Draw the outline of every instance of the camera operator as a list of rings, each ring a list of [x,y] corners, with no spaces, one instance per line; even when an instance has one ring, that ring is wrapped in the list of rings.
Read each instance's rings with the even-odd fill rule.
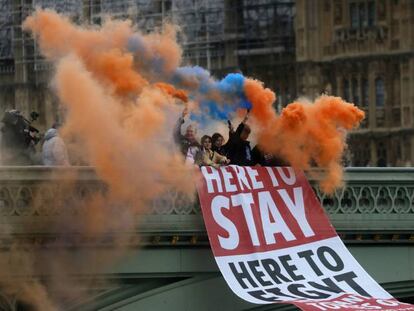
[[[38,130],[30,124],[40,116],[35,112],[31,112],[31,121],[28,120],[21,115],[20,111],[14,109],[5,112],[2,121],[3,125],[1,130],[2,134],[1,148],[3,165],[30,165],[35,164],[35,156],[36,152],[35,147],[41,138]]]

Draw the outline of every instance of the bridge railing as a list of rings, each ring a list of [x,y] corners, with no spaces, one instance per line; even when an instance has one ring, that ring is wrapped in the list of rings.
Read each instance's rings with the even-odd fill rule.
[[[357,242],[371,241],[394,241],[400,243],[414,243],[414,168],[347,168],[344,178],[345,186],[330,196],[321,193],[315,184],[321,174],[316,171],[308,176],[313,176],[310,180],[315,192],[335,227],[345,240]],[[32,167],[0,167],[0,213],[1,225],[17,224],[21,221],[43,222],[65,213],[82,213],[82,210],[68,211],[64,202],[56,203],[55,197],[62,191],[68,191],[62,186],[66,181],[77,180],[71,187],[70,199],[81,199],[97,191],[105,191],[105,186],[99,179],[91,167],[52,168],[31,166]],[[183,235],[192,237],[206,234],[198,201],[191,201],[172,190],[150,204],[146,216],[137,216],[137,221],[141,222],[137,230],[143,235],[177,237]]]

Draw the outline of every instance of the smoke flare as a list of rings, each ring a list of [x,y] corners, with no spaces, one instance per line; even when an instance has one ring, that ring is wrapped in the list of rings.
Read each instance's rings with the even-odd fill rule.
[[[205,127],[214,120],[224,120],[233,118],[240,109],[251,109],[259,145],[264,151],[281,157],[295,167],[306,170],[315,165],[327,171],[326,177],[321,184],[321,190],[330,193],[341,184],[341,157],[345,144],[344,130],[349,130],[357,126],[365,115],[361,110],[337,97],[320,96],[312,105],[297,101],[287,106],[279,117],[273,108],[276,97],[273,91],[264,87],[260,81],[246,78],[241,73],[229,74],[221,80],[214,79],[208,71],[200,67],[180,67],[181,51],[175,40],[176,35],[174,26],[165,27],[164,32],[145,35],[135,31],[128,22],[106,22],[101,29],[85,29],[73,25],[66,19],[50,11],[38,11],[26,20],[24,27],[31,30],[39,39],[40,46],[45,55],[53,60],[64,55],[75,54],[96,81],[105,86],[109,83],[116,96],[132,94],[139,96],[144,89],[152,84],[166,93],[185,102],[189,100],[195,103],[191,118]],[[157,114],[144,111],[153,121],[158,119]],[[144,118],[134,117],[145,124]],[[56,28],[62,35],[56,35]],[[61,40],[66,36],[67,40]]]
[[[293,167],[306,170],[313,166],[324,169],[325,176],[320,183],[321,190],[326,193],[331,193],[342,184],[343,168],[341,162],[345,144],[344,130],[349,130],[359,125],[364,116],[364,112],[351,103],[347,103],[338,97],[323,95],[319,97],[312,103],[308,103],[297,101],[284,108],[280,116],[277,116],[272,106],[275,96],[271,90],[264,88],[260,82],[253,80],[248,80],[245,85],[246,95],[253,105],[252,114],[257,120],[258,142],[264,151],[278,156],[289,162]]]
[[[211,130],[211,124],[238,117],[240,111],[251,110],[252,127],[257,135],[258,143],[263,151],[281,157],[296,168],[306,170],[314,166],[323,168],[326,174],[320,185],[322,191],[330,193],[341,184],[342,176],[341,156],[345,146],[345,132],[359,125],[364,115],[361,110],[337,97],[323,95],[311,103],[297,101],[285,107],[279,117],[273,109],[277,96],[259,81],[248,78],[239,73],[232,73],[220,80],[215,79],[208,71],[198,66],[188,66],[180,67],[182,51],[176,40],[176,27],[165,24],[161,31],[143,35],[127,21],[107,21],[99,28],[75,26],[69,19],[49,10],[37,10],[33,15],[27,18],[23,25],[24,29],[33,33],[44,56],[56,66],[53,84],[60,101],[67,111],[64,132],[67,137],[73,136],[77,138],[79,152],[94,166],[99,176],[109,187],[109,192],[104,196],[97,195],[87,202],[88,216],[78,223],[65,226],[62,221],[62,234],[69,234],[74,230],[80,234],[104,236],[119,231],[133,231],[135,224],[133,215],[144,210],[151,200],[173,187],[190,195],[194,192],[192,177],[172,143],[171,131],[182,109],[182,103],[193,109],[191,119],[198,122],[200,126]],[[35,289],[43,293],[43,287],[36,285]]]

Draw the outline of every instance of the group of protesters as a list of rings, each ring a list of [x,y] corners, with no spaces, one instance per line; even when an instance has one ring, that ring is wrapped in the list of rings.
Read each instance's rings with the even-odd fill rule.
[[[199,166],[212,166],[216,168],[223,165],[233,164],[243,166],[252,166],[256,165],[267,166],[279,166],[285,164],[274,156],[262,152],[258,146],[252,148],[248,139],[251,131],[247,123],[248,113],[235,130],[229,120],[229,137],[226,143],[221,133],[215,133],[211,136],[207,135],[202,136],[199,142],[197,138],[197,128],[193,125],[187,125],[183,136],[181,131],[187,114],[185,109],[174,130],[174,140],[184,157],[187,164]],[[56,123],[41,136],[38,130],[30,125],[31,121],[26,120],[17,110],[7,111],[2,121],[2,165],[31,165],[64,166],[70,165],[68,151],[64,141],[59,135],[60,124]],[[42,147],[40,154],[35,147],[39,142]]]
[[[216,168],[221,166],[230,164],[242,166],[252,166],[256,165],[267,166],[277,166],[286,165],[281,160],[270,154],[262,152],[258,146],[252,148],[248,139],[251,131],[250,127],[247,123],[248,117],[248,112],[235,131],[230,121],[228,121],[229,131],[229,137],[227,143],[221,133],[215,133],[211,136],[207,135],[203,135],[199,142],[196,137],[197,133],[197,128],[191,124],[186,127],[184,135],[181,133],[187,112],[185,109],[181,117],[180,117],[174,130],[174,139],[184,157],[187,164],[198,166],[212,166]]]

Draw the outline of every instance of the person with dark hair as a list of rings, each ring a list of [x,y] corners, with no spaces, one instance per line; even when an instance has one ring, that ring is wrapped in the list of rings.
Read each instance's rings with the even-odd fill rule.
[[[230,159],[230,163],[233,164],[243,166],[251,166],[256,165],[252,156],[252,149],[248,140],[251,131],[250,127],[246,123],[248,118],[248,114],[244,119],[239,125],[233,134],[230,126],[230,136],[228,144],[228,155]]]
[[[184,109],[182,115],[177,122],[173,135],[174,135],[174,140],[179,147],[182,154],[186,157],[187,157],[190,146],[192,150],[197,150],[195,149],[200,148],[200,144],[198,142],[196,138],[197,129],[192,125],[191,124],[187,126],[186,130],[185,135],[182,135],[181,130],[182,125],[185,121],[184,119],[187,114],[187,109]]]
[[[224,138],[221,134],[216,132],[216,133],[213,134],[211,138],[212,142],[212,150],[223,156],[225,156],[227,157],[228,150],[226,149],[228,148],[227,144],[224,144]]]
[[[200,166],[212,166],[216,168],[220,167],[221,165],[225,165],[229,163],[229,160],[224,156],[213,150],[212,149],[212,139],[209,135],[204,135],[201,139],[202,150],[200,162]]]

